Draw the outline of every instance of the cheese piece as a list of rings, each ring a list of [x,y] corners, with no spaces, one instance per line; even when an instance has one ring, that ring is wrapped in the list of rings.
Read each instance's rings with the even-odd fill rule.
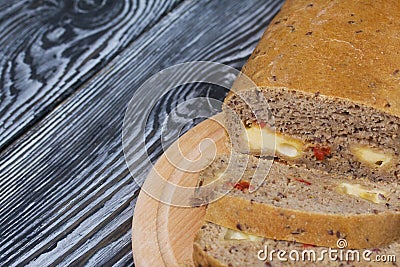
[[[261,241],[264,239],[261,237],[249,234],[243,233],[245,232],[236,231],[231,229],[227,229],[226,233],[224,237],[225,240],[242,240],[257,241]]]
[[[387,193],[383,191],[379,190],[369,190],[362,187],[361,185],[357,184],[341,183],[337,188],[339,192],[354,196],[379,204],[380,203],[386,203],[387,199]]]
[[[383,152],[363,145],[353,145],[350,150],[360,162],[367,164],[371,166],[380,168],[390,164],[393,158],[393,156],[389,154]]]
[[[304,146],[303,142],[297,139],[290,137],[286,135],[275,133],[275,131],[266,127],[262,128],[254,126],[246,129],[246,133],[245,137],[248,144],[251,152],[259,152],[263,153],[267,152],[274,151],[278,153],[282,156],[290,158],[295,158],[301,155]]]

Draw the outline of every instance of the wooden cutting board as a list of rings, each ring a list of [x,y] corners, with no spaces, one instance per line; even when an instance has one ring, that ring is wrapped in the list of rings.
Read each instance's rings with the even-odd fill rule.
[[[192,266],[192,247],[194,236],[201,226],[205,211],[204,207],[197,208],[185,207],[178,207],[162,203],[150,196],[142,190],[139,196],[135,207],[132,232],[132,245],[135,265],[139,267],[156,266]],[[143,188],[150,187],[158,187],[160,176],[175,184],[195,187],[198,176],[198,171],[210,163],[211,159],[217,155],[230,152],[226,146],[226,136],[222,121],[222,114],[218,114],[195,127],[189,131],[178,140],[162,155],[148,175]],[[184,172],[179,166],[186,166]],[[158,192],[162,195],[162,187]],[[177,193],[173,191],[172,197]]]

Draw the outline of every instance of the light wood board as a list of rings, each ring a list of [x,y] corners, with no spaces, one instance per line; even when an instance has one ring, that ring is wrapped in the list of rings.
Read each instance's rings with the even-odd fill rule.
[[[204,207],[197,208],[177,207],[162,203],[142,191],[139,195],[134,214],[132,237],[133,250],[135,265],[139,267],[152,266],[192,266],[192,245],[195,234],[201,226],[205,211]],[[192,167],[204,167],[205,162],[209,162],[211,156],[230,152],[226,146],[225,131],[221,123],[222,115],[218,114],[214,117],[203,122],[185,134],[177,141],[162,155],[153,168],[146,180],[144,187],[158,179],[157,174],[176,184],[187,186],[196,186],[198,172],[187,172],[175,167],[186,160],[197,160]]]

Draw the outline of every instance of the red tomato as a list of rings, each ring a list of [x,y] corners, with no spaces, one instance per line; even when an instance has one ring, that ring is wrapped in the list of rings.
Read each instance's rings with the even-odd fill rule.
[[[330,147],[323,147],[318,144],[313,148],[314,156],[315,156],[317,160],[322,161],[326,158],[325,157],[330,155],[331,151],[330,152]]]

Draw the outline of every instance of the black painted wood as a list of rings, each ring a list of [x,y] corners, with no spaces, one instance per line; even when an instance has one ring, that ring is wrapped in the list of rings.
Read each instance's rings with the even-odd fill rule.
[[[0,265],[12,265],[27,264],[39,266],[48,265],[105,265],[114,264],[118,266],[132,265],[130,230],[132,214],[139,189],[127,169],[122,150],[121,138],[122,122],[126,106],[136,89],[151,75],[164,68],[175,64],[193,60],[208,60],[228,64],[236,68],[241,68],[270,20],[280,7],[282,1],[262,0],[222,0],[218,1],[186,1],[133,43],[97,75],[20,139],[0,155]],[[194,85],[173,91],[162,100],[148,123],[148,150],[151,158],[156,159],[162,152],[159,146],[160,126],[168,111],[182,101],[201,95],[222,99],[226,92],[207,85]],[[134,179],[143,179],[148,171],[148,166],[139,160],[147,150],[141,147],[136,147],[138,156],[134,171]],[[226,80],[231,83],[235,77],[227,76]],[[138,136],[132,136],[134,145]]]
[[[33,125],[70,95],[90,77],[102,68],[108,62],[117,55],[141,34],[153,25],[182,0],[59,0],[9,0],[0,2],[0,151],[11,143],[20,135]]]

